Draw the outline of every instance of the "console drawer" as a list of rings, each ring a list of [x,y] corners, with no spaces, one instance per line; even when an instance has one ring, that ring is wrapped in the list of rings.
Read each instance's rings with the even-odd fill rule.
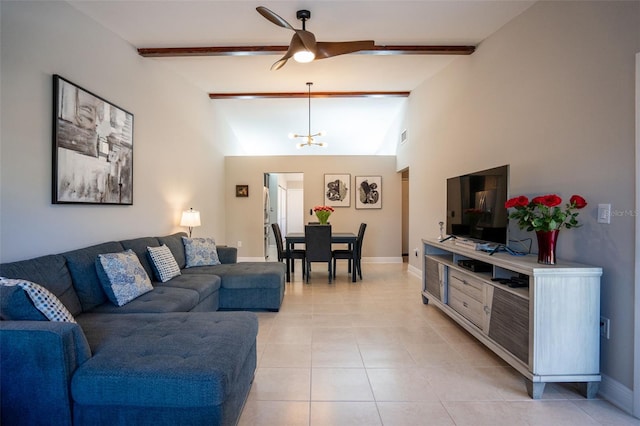
[[[449,288],[448,303],[451,307],[478,327],[482,328],[483,326],[484,303],[459,290],[457,287],[453,286]]]
[[[483,303],[484,298],[483,293],[484,283],[473,276],[452,268],[449,268],[449,283],[450,289],[456,289],[460,292],[465,294],[478,302]]]

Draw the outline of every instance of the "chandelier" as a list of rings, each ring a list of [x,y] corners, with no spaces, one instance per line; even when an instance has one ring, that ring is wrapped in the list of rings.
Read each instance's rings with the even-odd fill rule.
[[[296,144],[296,148],[300,149],[305,146],[309,146],[316,145],[325,148],[329,145],[325,142],[315,142],[314,137],[321,136],[325,134],[323,131],[313,134],[311,132],[311,88],[312,82],[307,82],[308,90],[308,130],[307,135],[301,135],[293,133],[288,134],[290,139],[302,138],[304,142],[300,142]]]

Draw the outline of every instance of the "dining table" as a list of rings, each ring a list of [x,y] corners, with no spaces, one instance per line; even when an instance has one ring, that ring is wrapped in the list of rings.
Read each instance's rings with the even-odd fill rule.
[[[286,234],[285,238],[287,255],[286,260],[286,278],[287,282],[290,282],[290,263],[293,259],[290,259],[290,254],[296,244],[305,244],[305,236],[304,232],[292,232]],[[346,232],[332,232],[331,241],[332,244],[348,244],[349,250],[353,251],[354,245],[356,243],[357,237],[356,233]],[[356,277],[355,268],[353,262],[354,259],[351,259],[352,265],[352,281],[356,283]]]

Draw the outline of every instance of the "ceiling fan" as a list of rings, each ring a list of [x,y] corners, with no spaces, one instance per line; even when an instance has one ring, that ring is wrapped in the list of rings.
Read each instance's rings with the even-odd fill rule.
[[[298,10],[296,14],[297,19],[302,20],[302,29],[296,29],[280,16],[263,6],[260,6],[255,9],[265,18],[276,25],[294,31],[290,44],[287,51],[284,56],[272,65],[271,70],[278,70],[292,57],[299,62],[310,62],[316,59],[323,59],[364,50],[374,49],[374,40],[358,41],[332,42],[317,42],[314,34],[306,30],[306,22],[311,16],[310,10]]]

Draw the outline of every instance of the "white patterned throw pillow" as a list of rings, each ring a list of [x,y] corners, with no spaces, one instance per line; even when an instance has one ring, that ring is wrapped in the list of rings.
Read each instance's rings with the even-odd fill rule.
[[[147,247],[148,252],[151,259],[154,270],[159,280],[164,283],[168,281],[173,277],[181,275],[180,269],[171,251],[165,244],[159,247]]]
[[[102,286],[110,301],[119,306],[121,306],[154,289],[147,274],[135,253],[130,249],[124,252],[104,254],[98,255],[96,262],[96,267]]]
[[[218,255],[214,238],[192,238],[182,237],[183,242],[185,247],[186,263],[187,268],[198,266],[216,265],[221,264]]]
[[[7,286],[20,286],[29,297],[33,304],[45,317],[51,321],[76,323],[73,316],[56,296],[48,290],[40,285],[32,282],[20,279],[12,279],[0,277],[0,285]]]

